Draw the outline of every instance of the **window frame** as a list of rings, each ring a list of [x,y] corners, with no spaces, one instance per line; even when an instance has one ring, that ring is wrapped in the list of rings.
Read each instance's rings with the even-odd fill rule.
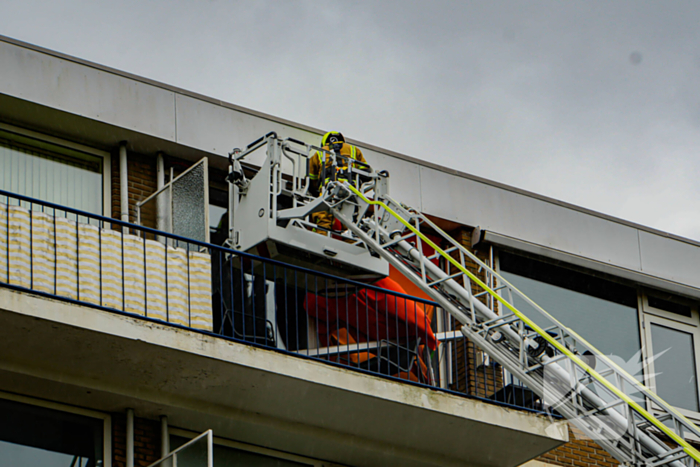
[[[653,348],[651,340],[651,325],[655,324],[675,330],[692,334],[695,360],[696,380],[698,387],[698,396],[700,400],[700,313],[698,302],[675,295],[671,300],[680,304],[691,307],[691,316],[689,317],[650,306],[648,300],[648,295],[657,296],[662,290],[653,289],[636,284],[637,292],[637,300],[638,332],[643,361],[642,368],[643,382],[651,391],[656,392],[656,385],[653,374],[654,368],[651,359],[653,355]],[[525,258],[555,265],[545,257],[540,259],[527,252],[522,252],[518,250],[504,249],[508,252],[521,255]],[[695,422],[700,422],[700,413],[674,406],[682,414]],[[494,249],[495,271],[501,274],[500,254],[503,249],[490,247]],[[652,403],[649,399],[645,397],[648,410],[658,411],[659,407]],[[573,270],[585,274],[585,269],[571,264]],[[623,279],[621,283],[628,283]],[[499,295],[504,292],[498,291]]]
[[[698,326],[700,323],[700,314],[696,303],[689,300],[688,301],[680,299],[674,300],[681,304],[689,307],[691,311],[691,316],[689,317],[651,306],[648,300],[649,295],[656,296],[653,290],[644,290],[640,295],[640,308],[644,314],[648,314],[660,317],[672,321],[693,326]]]
[[[263,455],[270,457],[282,459],[300,463],[304,463],[314,467],[332,467],[338,465],[331,462],[308,458],[303,456],[288,453],[272,449],[219,437],[213,436],[213,444]],[[193,438],[201,433],[179,428],[172,427],[168,427],[168,436],[172,435],[189,438]]]
[[[493,260],[495,265],[494,269],[499,276],[503,272],[501,266],[501,258],[500,254],[502,251],[519,256],[527,260],[545,263],[558,268],[564,271],[570,270],[574,273],[586,275],[608,282],[635,289],[636,296],[635,305],[622,305],[631,308],[636,308],[637,316],[637,336],[642,354],[644,358],[644,347],[643,316],[641,300],[641,291],[637,284],[630,283],[624,279],[617,281],[609,277],[601,276],[594,271],[588,272],[586,269],[570,263],[566,263],[570,268],[557,264],[565,262],[535,255],[522,251],[510,249],[495,248],[492,254]],[[549,284],[553,286],[598,299],[620,304],[619,302],[589,294],[581,291],[573,290],[563,286]],[[504,296],[505,290],[500,290],[496,293],[508,301],[509,297]],[[643,363],[641,369],[643,376],[645,372]],[[496,313],[500,314],[500,306]],[[646,381],[644,375],[642,381]],[[575,328],[571,330],[578,332]],[[535,280],[535,279],[528,277],[528,279]],[[551,311],[544,309],[548,313]]]
[[[2,399],[35,406],[83,416],[103,420],[103,467],[112,467],[112,420],[109,414],[93,410],[46,400],[0,391],[0,399]]]
[[[698,406],[700,406],[700,318],[697,305],[692,303],[687,304],[691,307],[691,317],[687,317],[649,306],[647,298],[649,296],[645,292],[640,295],[640,308],[642,316],[642,332],[644,340],[643,355],[645,362],[645,384],[651,391],[656,392],[655,372],[653,358],[654,353],[651,332],[653,324],[677,331],[691,334],[693,339],[696,384],[698,397]],[[674,406],[680,413],[694,421],[700,421],[700,412]],[[659,409],[655,404],[649,403],[651,410]]]
[[[571,266],[571,270],[577,273],[600,278],[607,281],[635,288],[637,301],[636,307],[637,315],[637,337],[639,341],[642,362],[640,370],[642,377],[640,382],[647,385],[647,375],[649,371],[644,364],[646,357],[646,342],[644,332],[644,319],[641,302],[642,298],[642,294],[640,289],[637,285],[631,284],[624,280],[618,281],[611,280],[610,278],[602,277],[587,273],[586,269],[570,263],[565,263]],[[500,253],[503,251],[520,256],[525,259],[549,264],[564,270],[570,269],[556,264],[565,262],[535,255],[527,252],[511,249],[495,248],[491,246],[493,250],[490,254],[495,265],[494,269],[499,276],[503,272],[501,268]],[[605,299],[578,291],[572,290],[573,292],[578,293],[603,300]],[[504,367],[504,378],[510,377],[515,378]],[[496,293],[508,300],[510,299],[504,296],[505,290],[500,290]],[[554,286],[569,290],[566,287]],[[577,332],[576,328],[571,330]],[[648,403],[646,396],[644,400]],[[537,279],[528,278],[532,280]]]
[[[102,217],[111,217],[111,154],[108,152],[53,136],[5,123],[0,122],[0,130],[9,133],[9,140],[14,135],[35,140],[71,150],[102,158],[102,192],[103,202]],[[57,152],[55,156],[61,156],[61,152]]]

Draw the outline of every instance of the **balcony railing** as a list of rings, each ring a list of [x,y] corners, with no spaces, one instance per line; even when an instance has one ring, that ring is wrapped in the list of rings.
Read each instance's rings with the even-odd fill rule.
[[[401,293],[390,278],[371,285],[334,276],[135,225],[0,190],[0,285],[20,290],[187,329],[304,358],[308,358],[391,379],[536,412],[546,411],[539,400],[532,392],[504,374],[503,370],[463,337],[456,322],[433,302]]]

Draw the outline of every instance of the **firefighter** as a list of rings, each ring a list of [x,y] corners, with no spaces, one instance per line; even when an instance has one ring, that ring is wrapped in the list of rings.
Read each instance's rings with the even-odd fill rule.
[[[331,156],[326,154],[325,172],[323,167],[324,154],[317,151],[309,163],[309,177],[311,181],[311,192],[317,196],[320,195],[322,187],[332,181],[348,181],[354,185],[355,181],[353,177],[347,178],[348,159],[338,157],[334,168]],[[323,148],[359,162],[356,164],[352,166],[367,172],[371,171],[360,149],[346,142],[341,132],[331,131],[324,135],[321,142]],[[333,229],[335,217],[329,212],[320,212],[312,215],[312,219],[318,226],[329,230],[341,230],[340,225]]]

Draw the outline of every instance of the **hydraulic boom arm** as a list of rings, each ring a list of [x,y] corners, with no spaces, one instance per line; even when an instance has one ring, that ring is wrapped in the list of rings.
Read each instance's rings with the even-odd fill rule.
[[[689,436],[700,438],[700,429],[578,335],[564,326],[419,212],[394,201],[388,194],[388,183],[380,177],[375,186],[375,200],[370,199],[361,191],[346,182],[332,182],[324,195],[332,213],[369,248],[393,265],[461,323],[460,331],[476,345],[503,366],[556,410],[624,464],[652,466],[671,465],[675,467],[700,465],[700,453],[685,440]],[[441,248],[421,232],[422,227],[438,233],[449,248]],[[467,262],[475,263],[485,277],[481,279],[467,268]],[[422,242],[437,252],[429,258],[422,254]],[[528,314],[516,307],[514,297],[528,308]],[[372,204],[375,210],[372,215],[363,217]],[[442,268],[431,260],[439,258]],[[536,323],[548,323],[543,327]]]

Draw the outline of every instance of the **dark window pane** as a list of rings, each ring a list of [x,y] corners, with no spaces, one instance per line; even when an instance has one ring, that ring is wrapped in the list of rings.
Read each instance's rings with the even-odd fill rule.
[[[654,324],[651,325],[652,344],[654,355],[654,368],[657,394],[667,402],[675,406],[698,412],[698,394],[695,365],[693,334]]]
[[[209,204],[209,220],[210,228],[214,230],[218,228],[220,222],[223,216],[227,212],[227,208],[226,208],[211,204]],[[227,225],[223,227],[228,227]]]
[[[536,260],[511,253],[503,251],[499,253],[499,262],[501,270],[574,291],[620,304],[628,307],[637,308],[637,293],[634,288],[607,280],[571,269]]]
[[[214,445],[214,465],[217,467],[309,467],[310,464],[301,463],[273,457],[220,445]],[[189,451],[185,454],[178,457],[178,465],[183,467],[196,466],[199,459],[203,459],[206,451],[206,444],[197,442],[194,450],[187,448],[182,451]],[[190,439],[178,436],[170,435],[171,450],[173,450],[189,441]]]
[[[88,417],[0,399],[0,411],[3,415],[0,419],[0,465],[38,465],[51,467],[55,466],[68,467],[74,460],[76,466],[93,467],[102,465],[103,455],[103,421]]]
[[[511,254],[499,254],[502,276],[563,324],[581,336],[639,380],[643,380],[641,360],[641,351],[636,293],[634,289],[568,269]],[[530,317],[543,327],[549,324],[533,312]],[[530,308],[516,300],[515,306],[529,315]],[[639,395],[629,394],[635,398]]]
[[[683,316],[688,317],[692,317],[691,306],[679,304],[674,302],[650,295],[647,299],[649,306]]]

